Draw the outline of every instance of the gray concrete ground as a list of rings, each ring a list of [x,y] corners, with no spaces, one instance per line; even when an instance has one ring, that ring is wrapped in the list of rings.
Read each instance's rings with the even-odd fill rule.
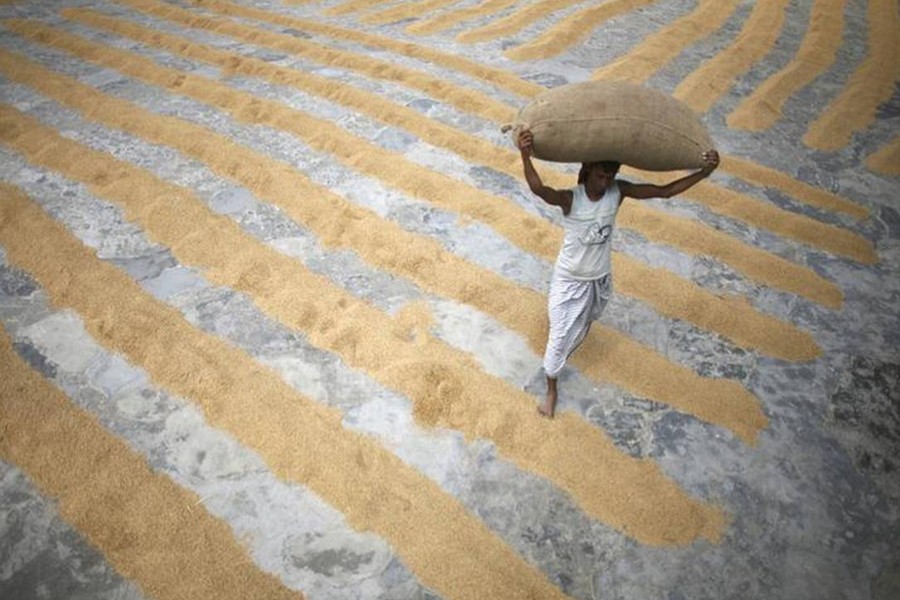
[[[104,260],[126,271],[150,295],[178,309],[192,326],[233,343],[312,399],[341,410],[346,428],[370,434],[457,499],[536,569],[574,599],[888,599],[900,597],[900,321],[900,219],[897,178],[869,172],[861,161],[898,132],[900,95],[881,105],[876,120],[837,152],[811,151],[799,141],[807,126],[866,56],[869,27],[864,3],[846,3],[844,40],[833,67],[790,99],[778,124],[761,134],[732,130],[724,120],[738,102],[794,56],[808,23],[812,2],[790,2],[785,26],[773,48],[704,117],[721,151],[766,165],[868,207],[872,216],[860,222],[800,204],[782,190],[759,187],[719,170],[712,180],[773,204],[857,231],[874,243],[879,262],[867,266],[755,229],[685,200],[651,201],[655,208],[695,219],[751,244],[811,268],[843,289],[845,303],[837,311],[756,283],[711,257],[689,255],[622,228],[613,240],[620,252],[674,272],[714,292],[745,296],[753,306],[811,331],[824,354],[812,362],[788,363],[742,349],[687,322],[664,317],[639,300],[616,294],[602,321],[700,374],[738,380],[758,397],[770,422],[755,446],[687,414],[568,369],[562,377],[561,411],[573,411],[605,431],[625,454],[653,461],[687,492],[723,507],[732,519],[721,542],[671,547],[646,546],[585,514],[565,491],[503,458],[489,440],[467,440],[457,431],[425,429],[414,421],[409,400],[262,313],[245,294],[213,284],[127,220],[119,208],[59,174],[35,165],[7,146],[0,146],[0,178],[25,192]],[[41,285],[0,251],[0,318],[21,357],[161,471],[205,500],[202,505],[248,543],[254,562],[309,598],[438,598],[378,535],[354,530],[338,510],[308,490],[273,477],[255,451],[207,424],[198,408],[154,384],[142,369],[94,341],[76,312],[55,306]],[[533,392],[537,401],[543,390],[539,356],[514,332],[470,306],[430,294],[400,276],[376,270],[351,252],[326,249],[308,229],[202,164],[174,150],[95,122],[0,73],[2,101],[88,147],[102,150],[194,191],[215,211],[232,217],[244,231],[390,314],[417,300],[432,308],[435,336],[472,354],[485,371]],[[140,106],[201,124],[267,156],[291,162],[309,178],[413,232],[436,239],[449,250],[530,289],[544,292],[552,265],[513,246],[486,226],[465,220],[340,164],[287,133],[234,121],[224,112],[28,40],[0,25],[0,47]],[[521,180],[469,162],[448,151],[321,98],[232,74],[64,19],[60,7],[85,6],[198,41],[358,86],[481,138],[508,145],[496,125],[401,85],[165,22],[111,1],[5,3],[0,16],[35,20],[147,56],[162,65],[201,75],[325,118],[409,160],[507,198],[535,215],[559,218],[535,204]],[[0,461],[0,598],[143,598],[140,587],[122,577],[15,464]],[[324,9],[335,2],[245,4],[384,35],[471,58],[547,86],[585,79],[656,29],[694,9],[694,1],[652,2],[597,27],[586,40],[553,58],[530,62],[507,61],[499,51],[523,42],[589,2],[546,15],[518,33],[469,46],[454,37],[476,21],[425,38],[406,34],[402,24],[364,25],[357,14],[326,16]],[[736,38],[755,2],[743,2],[721,29],[680,53],[647,83],[666,92]],[[525,100],[461,72],[349,41],[304,33],[315,41],[427,71],[465,88],[482,90],[514,106]],[[277,32],[286,28],[242,18],[238,21]]]

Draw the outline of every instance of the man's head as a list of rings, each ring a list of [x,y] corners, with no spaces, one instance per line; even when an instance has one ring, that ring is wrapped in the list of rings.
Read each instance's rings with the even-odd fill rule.
[[[578,184],[584,184],[587,190],[597,193],[604,193],[608,187],[613,181],[618,172],[620,167],[620,163],[615,161],[599,161],[583,163],[578,176]]]

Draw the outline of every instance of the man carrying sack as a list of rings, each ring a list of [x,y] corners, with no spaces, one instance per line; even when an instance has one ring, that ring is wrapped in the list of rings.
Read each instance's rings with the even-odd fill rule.
[[[548,297],[549,333],[543,362],[547,383],[546,399],[538,412],[547,417],[553,418],[558,397],[557,378],[566,361],[585,338],[593,321],[600,317],[612,294],[611,259],[611,239],[619,207],[626,196],[634,199],[667,198],[682,193],[711,174],[718,166],[719,158],[715,149],[701,152],[702,169],[662,186],[647,184],[636,184],[616,178],[621,163],[614,161],[583,162],[579,173],[576,187],[565,190],[557,190],[544,185],[532,162],[534,137],[530,129],[521,129],[516,141],[521,154],[525,177],[531,191],[547,203],[560,208],[563,214],[564,238],[552,274]]]

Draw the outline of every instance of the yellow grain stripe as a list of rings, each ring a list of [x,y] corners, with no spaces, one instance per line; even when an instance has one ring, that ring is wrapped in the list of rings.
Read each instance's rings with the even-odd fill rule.
[[[594,71],[593,79],[605,79],[615,81],[629,81],[633,83],[643,83],[676,57],[684,49],[719,29],[738,7],[739,0],[700,0],[693,12],[673,21],[655,33],[649,35],[639,44],[624,55]]]
[[[749,96],[744,99],[726,118],[729,127],[753,131],[760,131],[770,128],[781,117],[783,105],[791,95],[811,82],[834,63],[838,48],[842,40],[845,0],[815,0],[810,17],[810,24],[795,57],[781,70],[767,79]]]
[[[344,15],[356,12],[364,11],[376,6],[390,2],[392,0],[350,0],[329,8],[325,12],[325,14],[337,16],[338,15]]]
[[[736,219],[787,238],[866,264],[875,264],[878,260],[873,243],[859,234],[838,226],[822,222],[805,216],[755,199],[743,194],[731,193],[724,187],[712,185],[707,181],[702,181],[693,188],[694,194],[688,194],[689,197],[697,199],[716,213]],[[661,184],[671,180],[671,174],[641,172],[641,177],[645,180]],[[635,172],[625,168],[624,172]]]
[[[518,556],[457,501],[368,436],[343,429],[339,411],[321,406],[294,391],[276,374],[257,364],[243,351],[191,327],[176,310],[151,298],[123,272],[102,262],[28,199],[18,197],[0,208],[3,220],[0,238],[12,262],[29,271],[44,286],[55,305],[72,308],[82,315],[87,331],[101,343],[144,368],[157,384],[200,405],[209,424],[233,435],[241,443],[259,453],[275,476],[305,485],[344,514],[353,528],[382,535],[422,582],[447,598],[565,598],[546,578]],[[211,226],[204,220],[214,216],[199,209],[199,203],[181,194],[188,204],[176,206],[169,200],[154,201],[144,189],[138,195],[153,206],[131,207],[151,222],[167,222],[182,246],[196,245],[196,254],[212,254],[211,241],[237,239],[233,223],[221,218]],[[234,268],[222,265],[212,269],[220,276],[258,282],[264,265],[245,255],[234,260]],[[117,190],[116,195],[126,195],[134,169],[124,165],[105,172],[91,187]],[[197,227],[178,223],[180,210],[197,219]],[[61,148],[57,148],[71,159],[79,147]],[[34,248],[34,240],[53,240],[53,245]],[[262,597],[259,589],[243,598]],[[218,253],[232,253],[229,247],[219,247]],[[198,232],[209,232],[212,238],[201,238]],[[13,117],[4,109],[3,120]],[[155,191],[168,191],[164,183]],[[97,161],[89,151],[86,160]]]
[[[896,175],[900,174],[900,135],[896,136],[880,149],[868,157],[866,161],[866,165],[870,170],[889,175]]]
[[[325,35],[336,39],[350,41],[385,49],[408,57],[429,62],[474,76],[516,94],[530,97],[545,90],[540,85],[522,80],[510,72],[492,68],[460,56],[445,53],[423,46],[369,33],[351,30],[309,20],[294,18],[222,0],[188,0],[194,4],[230,16],[235,16],[258,20],[282,26]],[[512,109],[508,109],[509,120],[515,113]]]
[[[740,242],[729,235],[698,223],[686,222],[676,231],[670,227],[671,220],[662,212],[650,209],[640,202],[629,202],[620,211],[618,221],[621,226],[633,229],[640,223],[640,229],[647,237],[660,243],[676,247],[695,255],[710,256],[734,268],[751,279],[804,297],[829,308],[837,309],[843,304],[843,294],[839,287],[820,276],[810,269],[799,266],[787,260],[776,257]]]
[[[430,74],[393,63],[350,52],[335,49],[290,35],[271,32],[264,29],[250,27],[227,19],[202,16],[166,3],[142,0],[128,0],[123,4],[159,18],[169,19],[187,25],[246,40],[250,43],[260,44],[323,64],[352,70],[373,78],[397,82],[441,100],[462,111],[477,114],[494,121],[507,121],[513,118],[514,112],[511,107],[479,91],[462,89]]]
[[[456,3],[458,0],[425,0],[425,1],[406,3],[401,3],[391,8],[381,11],[366,15],[360,18],[360,22],[375,25],[393,23],[406,19],[417,18],[427,14],[431,11],[440,9],[448,5]]]
[[[487,438],[495,442],[500,453],[522,468],[536,472],[571,494],[588,515],[611,525],[648,544],[686,544],[699,537],[717,540],[725,524],[722,511],[693,499],[663,475],[653,462],[624,456],[600,430],[571,414],[549,423],[536,415],[534,399],[520,390],[479,370],[470,356],[444,344],[413,323],[396,320],[342,290],[325,277],[313,273],[297,262],[252,239],[228,218],[212,213],[188,191],[158,180],[138,168],[68,140],[9,107],[0,112],[0,138],[31,161],[88,185],[93,194],[119,204],[150,238],[169,247],[182,264],[199,266],[212,283],[245,292],[270,317],[306,334],[312,344],[338,354],[350,367],[363,370],[387,387],[404,393],[413,403],[415,419],[425,426],[458,429],[469,439]],[[409,508],[381,506],[375,486],[371,498],[334,498],[332,503],[346,513],[349,501],[360,502],[353,507],[374,511],[389,522],[360,523],[362,529],[372,528],[404,553],[412,540],[394,538],[407,532],[383,513],[402,512],[409,518]],[[517,597],[526,589],[539,589],[547,583],[529,570],[513,576],[525,566],[509,557],[483,567],[489,572],[509,572],[511,578],[525,577],[516,592],[505,583],[496,597]],[[428,586],[435,586],[435,555],[421,556],[422,548],[403,558]],[[471,560],[480,561],[482,547],[490,553],[506,550],[485,532],[472,532],[474,539],[458,541],[470,550]],[[392,455],[372,456],[373,450],[335,447],[342,460],[365,463],[394,461]],[[351,481],[360,476],[333,457],[313,462],[324,471],[337,470]],[[269,388],[255,385],[244,396],[238,389],[241,404],[256,405],[251,399],[266,398],[267,406],[274,401]],[[192,339],[200,335],[185,325],[179,336],[204,357],[216,355]],[[251,366],[236,362],[231,351],[221,360],[231,373],[244,379]],[[332,435],[361,445],[366,438],[330,430],[325,437],[308,442],[328,446]],[[372,483],[382,482],[382,487],[404,475],[381,472]],[[258,166],[237,161],[235,167],[261,178]],[[433,538],[417,542],[437,549],[450,542]],[[339,426],[336,410],[315,408]],[[286,422],[309,421],[309,416],[280,415]],[[291,455],[308,456],[306,445],[291,449]],[[418,498],[410,505],[431,504],[435,498]],[[471,589],[482,591],[480,598],[496,596],[474,584]],[[173,118],[168,125],[175,133],[184,133]],[[337,228],[342,220],[335,212],[331,219]],[[265,440],[253,440],[248,446],[257,448]],[[290,441],[299,435],[287,432],[283,439]],[[457,577],[471,568],[463,563]],[[178,357],[167,354],[165,360],[179,362]],[[383,252],[399,254],[390,246]],[[135,314],[147,315],[146,307]],[[445,523],[446,532],[456,527]]]
[[[657,0],[608,0],[598,5],[586,8],[576,12],[556,24],[535,39],[505,51],[503,55],[513,60],[523,61],[544,59],[555,56],[576,45],[597,27],[608,20],[651,3]]]
[[[456,57],[438,52],[429,48],[401,42],[391,39],[282,16],[219,0],[192,0],[197,4],[226,15],[241,16],[293,28],[304,28],[339,39],[354,41],[385,49],[414,58],[424,59],[480,78],[514,93],[530,97],[544,91],[543,87],[520,79],[510,72],[482,67],[478,64],[460,60]],[[479,111],[476,107],[480,100],[467,90],[461,90],[452,86],[447,86],[449,93],[433,85],[430,89],[420,88],[434,97],[445,101],[467,112],[499,122],[507,122],[514,117],[516,109],[504,105],[492,115],[483,110]],[[362,69],[357,61],[361,57],[344,54],[331,59],[341,61],[341,66],[354,69],[372,77],[382,77],[379,69]],[[736,6],[731,4],[732,0],[724,0],[709,7],[711,11],[703,13],[703,23],[720,25],[714,18],[719,14],[711,9],[731,9],[721,18],[723,22]],[[418,85],[416,77],[391,76],[387,77],[414,87]],[[267,40],[268,45],[297,53],[295,48],[282,45],[284,39],[274,43]],[[695,30],[698,25],[685,23],[685,29]],[[790,194],[795,186],[781,189]],[[702,197],[692,190],[697,200],[702,201]],[[807,193],[797,199],[806,202]],[[239,35],[230,31],[228,35]],[[210,29],[218,32],[218,27]],[[260,35],[260,39],[264,38],[260,29]],[[727,193],[736,193],[728,189]],[[828,294],[833,299],[835,294]]]
[[[457,36],[456,40],[465,43],[472,43],[493,40],[498,38],[515,34],[524,28],[544,18],[549,14],[580,2],[580,0],[541,0],[521,8],[504,18],[484,26],[464,32]]]
[[[722,161],[719,168],[724,172],[737,176],[751,183],[779,190],[796,200],[813,207],[850,216],[858,220],[867,219],[870,213],[867,207],[817,187],[810,185],[792,177],[785,173],[742,158],[727,155],[722,157]]]
[[[701,0],[690,14],[673,21],[659,31],[648,36],[638,45],[624,55],[594,72],[593,79],[602,80],[616,80],[643,83],[690,45],[706,37],[723,25],[740,4],[739,0]]]
[[[517,175],[521,168],[518,157],[479,138],[464,134],[448,126],[424,118],[411,109],[395,105],[378,97],[330,80],[272,66],[262,61],[236,58],[233,54],[192,44],[181,38],[160,33],[129,23],[101,16],[91,11],[67,10],[64,15],[95,27],[101,27],[142,42],[162,47],[192,59],[200,59],[246,75],[263,76],[278,84],[291,84],[350,106],[383,121],[406,128],[431,143],[452,149],[466,158]],[[747,304],[723,301],[699,287],[664,271],[662,275],[640,262],[623,255],[616,257],[616,268],[630,270],[617,285],[619,290],[650,303],[666,315],[695,321],[699,325],[720,333],[739,344],[790,360],[804,360],[818,355],[818,348],[808,335],[785,323],[760,314]],[[651,277],[666,285],[666,289],[651,295],[657,288],[648,288],[644,280]],[[685,297],[683,305],[676,305],[672,298]]]
[[[853,73],[841,93],[809,127],[803,139],[807,146],[822,150],[837,150],[849,143],[852,134],[869,126],[875,119],[877,107],[890,98],[894,92],[896,79],[900,76],[900,19],[896,0],[872,0],[868,4],[869,48],[865,59]]]
[[[87,539],[117,572],[140,587],[146,594],[159,600],[182,600],[186,598],[214,598],[241,600],[253,597],[300,600],[303,596],[284,587],[277,578],[258,569],[226,524],[208,513],[193,493],[182,488],[166,476],[153,472],[142,457],[102,427],[93,416],[72,404],[60,390],[26,365],[14,350],[8,334],[0,326],[0,458],[21,468],[43,494],[51,497],[60,516]],[[35,241],[50,243],[54,237],[24,238],[12,231],[31,210],[17,210],[25,200],[0,183],[0,236],[6,241],[13,235],[29,254]],[[47,229],[33,228],[29,222],[24,229],[49,234]]]
[[[419,21],[408,26],[405,31],[412,34],[425,35],[436,33],[442,31],[462,22],[493,14],[502,10],[518,2],[518,0],[490,0],[472,6],[446,12],[430,19]]]
[[[788,0],[759,0],[755,4],[741,32],[732,44],[685,78],[674,90],[674,96],[700,112],[706,111],[730,89],[735,79],[747,71],[770,51],[778,37],[783,26]]]

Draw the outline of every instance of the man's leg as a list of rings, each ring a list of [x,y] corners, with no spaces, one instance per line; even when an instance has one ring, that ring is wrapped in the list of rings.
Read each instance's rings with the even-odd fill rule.
[[[540,415],[553,418],[558,397],[557,388],[557,378],[572,350],[572,343],[578,338],[579,318],[588,306],[585,296],[585,282],[572,280],[554,273],[551,282],[548,297],[548,308],[549,326],[547,346],[545,350],[543,365],[547,380],[547,394],[543,405],[538,408]]]
[[[611,282],[609,276],[590,282],[584,282],[560,279],[554,276],[551,282],[548,304],[548,310],[550,326],[547,346],[544,357],[544,369],[547,376],[547,393],[544,405],[538,409],[543,416],[553,417],[558,398],[557,387],[557,376],[568,358],[584,341],[594,320],[600,317],[609,299],[611,291]]]

